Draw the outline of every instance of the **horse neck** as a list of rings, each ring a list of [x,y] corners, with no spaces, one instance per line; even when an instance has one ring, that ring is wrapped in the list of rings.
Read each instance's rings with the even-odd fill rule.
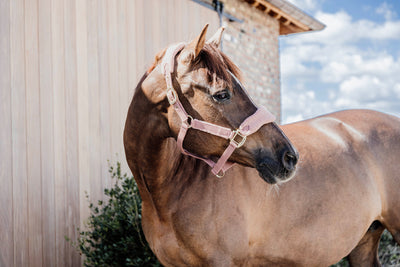
[[[160,112],[158,107],[149,101],[139,88],[135,94],[128,112],[128,117],[126,122],[124,135],[125,143],[126,157],[129,165],[138,184],[139,189],[144,205],[149,204],[156,209],[159,216],[177,201],[179,192],[193,180],[194,176],[198,177],[203,174],[207,166],[200,161],[182,155],[180,151],[177,149],[176,142],[172,137],[169,128],[167,120]]]

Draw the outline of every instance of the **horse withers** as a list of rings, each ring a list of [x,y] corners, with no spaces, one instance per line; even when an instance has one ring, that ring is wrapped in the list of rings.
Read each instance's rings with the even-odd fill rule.
[[[278,127],[270,113],[254,104],[241,84],[239,70],[218,48],[222,33],[222,28],[207,43],[205,38],[207,26],[191,43],[170,46],[157,55],[154,63],[138,84],[128,112],[124,135],[124,142],[127,161],[137,182],[142,200],[142,227],[149,245],[164,266],[328,266],[348,255],[352,266],[378,266],[377,250],[381,233],[386,227],[400,243],[400,177],[397,167],[400,156],[400,119],[373,111],[362,110],[344,111],[293,124]]]

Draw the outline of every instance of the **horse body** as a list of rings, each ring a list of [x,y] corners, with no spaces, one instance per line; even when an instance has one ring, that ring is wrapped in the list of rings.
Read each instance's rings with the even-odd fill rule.
[[[372,111],[360,111],[354,110],[336,113],[282,127],[289,138],[297,148],[301,156],[296,175],[289,183],[283,185],[280,191],[279,202],[286,207],[281,214],[282,222],[286,222],[287,230],[287,222],[294,221],[292,226],[296,231],[293,236],[304,242],[305,247],[310,243],[315,245],[315,251],[309,250],[308,259],[316,259],[315,265],[322,266],[325,258],[325,263],[332,264],[349,253],[354,265],[361,266],[368,266],[372,263],[378,264],[376,252],[380,236],[383,230],[382,224],[398,237],[400,229],[399,224],[400,176],[397,171],[397,164],[400,154],[400,119]],[[369,228],[374,221],[379,221],[377,229]],[[318,259],[318,255],[325,257]]]
[[[177,148],[175,139],[177,134],[173,113],[161,104],[154,103],[146,89],[146,81],[156,80],[162,86],[155,73],[144,76],[137,89],[128,112],[124,135],[124,139],[127,161],[138,184],[142,200],[142,224],[147,241],[164,266],[329,266],[348,254],[352,265],[370,266],[379,264],[376,253],[380,235],[386,227],[400,243],[400,177],[397,166],[400,155],[400,119],[377,112],[361,110],[340,112],[280,127],[300,154],[295,176],[289,182],[290,172],[283,170],[288,175],[273,182],[258,161],[253,163],[252,158],[266,154],[259,147],[271,144],[277,152],[287,149],[285,135],[280,139],[274,125],[265,126],[250,137],[246,146],[233,154],[232,158],[240,163],[231,168],[222,179],[216,178],[210,171],[210,167],[202,161],[182,154]],[[218,139],[212,139],[205,135],[197,135],[192,131],[185,145],[199,153],[204,152],[204,145],[209,143],[214,149],[211,153],[219,147]],[[203,118],[201,107],[191,103]],[[203,145],[195,148],[196,141]]]

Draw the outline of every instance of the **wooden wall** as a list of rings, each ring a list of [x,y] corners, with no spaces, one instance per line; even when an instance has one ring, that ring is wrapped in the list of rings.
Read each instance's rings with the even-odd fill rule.
[[[122,135],[127,108],[138,80],[150,64],[155,53],[170,43],[190,39],[198,34],[206,22],[211,24],[211,33],[219,26],[216,13],[188,0],[0,0],[0,211],[0,266],[81,266],[80,255],[65,241],[64,236],[77,239],[77,229],[89,215],[85,193],[89,194],[92,201],[103,198],[103,188],[111,186],[107,160],[114,164],[117,160],[123,163],[124,171],[127,171],[123,150]]]

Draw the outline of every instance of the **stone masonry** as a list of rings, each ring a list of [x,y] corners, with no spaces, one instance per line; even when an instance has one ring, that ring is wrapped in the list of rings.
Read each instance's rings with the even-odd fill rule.
[[[231,22],[226,18],[223,19],[223,24],[226,28],[223,40],[223,50],[241,70],[244,81],[244,85],[256,103],[267,107],[277,118],[277,122],[280,122],[281,116],[280,70],[279,63],[279,45],[278,41],[279,33],[279,21],[267,15],[263,12],[245,2],[236,0],[224,0],[224,11],[243,21],[243,23],[237,22]]]

